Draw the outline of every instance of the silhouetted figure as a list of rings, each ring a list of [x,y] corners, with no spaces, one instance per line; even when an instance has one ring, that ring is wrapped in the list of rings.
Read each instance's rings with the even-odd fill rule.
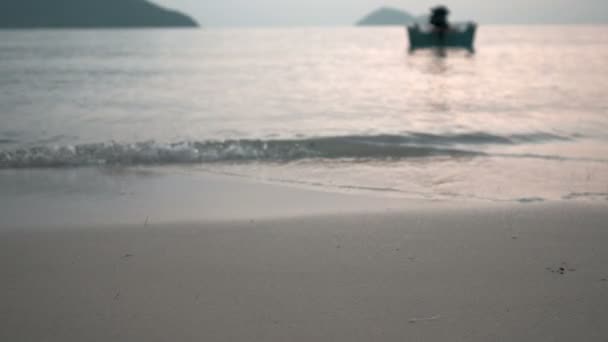
[[[444,39],[445,34],[449,28],[449,23],[447,18],[450,12],[448,8],[444,6],[438,6],[431,9],[431,14],[429,22],[433,26],[434,30],[439,34],[440,41]]]
[[[422,25],[415,24],[407,26],[407,32],[410,43],[410,53],[417,49],[432,48],[438,49],[452,48],[463,48],[469,50],[472,54],[474,51],[474,43],[477,26],[474,22],[467,22],[466,25],[456,24],[452,24],[448,22],[448,16],[451,12],[444,6],[437,6],[432,8],[426,24]]]

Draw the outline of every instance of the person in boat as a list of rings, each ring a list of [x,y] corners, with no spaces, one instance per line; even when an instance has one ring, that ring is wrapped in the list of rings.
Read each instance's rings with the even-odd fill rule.
[[[447,18],[450,12],[448,8],[444,6],[438,6],[431,9],[431,15],[429,21],[435,31],[439,32],[440,38],[443,38],[446,31],[448,31],[450,26]]]

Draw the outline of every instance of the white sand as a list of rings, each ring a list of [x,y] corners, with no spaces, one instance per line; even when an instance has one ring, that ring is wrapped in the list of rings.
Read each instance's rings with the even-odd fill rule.
[[[422,209],[393,213],[345,214],[217,223],[175,224],[100,227],[86,226],[70,229],[21,229],[0,231],[0,341],[401,341],[608,341],[608,212],[606,205],[557,203],[456,209],[438,204]]]

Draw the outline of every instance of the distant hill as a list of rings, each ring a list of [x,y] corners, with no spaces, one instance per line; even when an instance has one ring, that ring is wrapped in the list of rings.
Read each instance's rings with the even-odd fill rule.
[[[181,13],[163,8],[145,0],[0,0],[0,28],[78,28],[133,27],[194,27],[199,26],[193,19]]]
[[[408,13],[404,11],[392,8],[384,7],[372,12],[356,23],[357,26],[385,26],[406,25],[415,22],[417,18]]]

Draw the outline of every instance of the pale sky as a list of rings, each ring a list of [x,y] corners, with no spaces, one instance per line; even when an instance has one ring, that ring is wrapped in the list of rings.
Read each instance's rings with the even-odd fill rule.
[[[521,23],[525,24],[544,23],[608,23],[608,0],[443,0],[432,1],[424,0],[150,0],[165,6],[183,11],[193,16],[204,26],[210,27],[241,26],[344,26],[351,25],[367,13],[381,6],[390,6],[406,10],[415,15],[426,13],[430,7],[439,3],[446,5],[452,9],[453,19],[462,20],[474,20],[481,23]]]

